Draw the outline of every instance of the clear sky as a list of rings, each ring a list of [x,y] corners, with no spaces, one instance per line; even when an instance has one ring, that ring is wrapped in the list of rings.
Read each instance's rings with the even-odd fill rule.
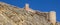
[[[9,4],[17,6],[21,8],[23,8],[26,3],[30,4],[30,8],[33,8],[31,9],[42,11],[47,12],[52,11],[56,11],[57,16],[55,17],[57,17],[57,21],[60,21],[60,0],[0,0],[1,2],[5,2]]]

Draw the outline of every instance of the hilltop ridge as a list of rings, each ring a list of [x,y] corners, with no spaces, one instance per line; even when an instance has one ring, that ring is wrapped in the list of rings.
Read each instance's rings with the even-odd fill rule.
[[[49,20],[48,16],[49,12],[42,12],[36,11],[36,13],[33,13],[29,11],[27,11],[23,8],[24,9],[14,6],[13,6],[9,4],[2,2],[0,2],[0,25],[52,25],[52,24]],[[56,25],[60,25],[60,23],[57,22]],[[35,10],[34,9],[34,11],[35,11]]]

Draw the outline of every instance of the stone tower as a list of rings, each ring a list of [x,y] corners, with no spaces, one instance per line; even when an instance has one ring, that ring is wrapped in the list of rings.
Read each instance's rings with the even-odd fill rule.
[[[54,11],[50,11],[50,22],[54,25],[56,24],[56,12]]]
[[[25,10],[29,10],[30,8],[29,9],[29,4],[26,3],[25,6]]]
[[[35,11],[30,8],[29,9],[29,4],[26,3],[25,6],[24,10],[25,8],[25,10],[30,12],[35,13],[37,11]]]

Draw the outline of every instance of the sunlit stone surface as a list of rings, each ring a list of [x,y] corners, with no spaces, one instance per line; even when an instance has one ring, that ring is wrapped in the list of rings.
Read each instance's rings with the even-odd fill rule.
[[[36,13],[29,12],[24,9],[14,6],[10,5],[6,3],[0,2],[0,25],[52,25],[52,24],[49,20],[49,13],[44,12],[40,12],[36,11]],[[60,25],[60,23],[57,22],[56,25]]]

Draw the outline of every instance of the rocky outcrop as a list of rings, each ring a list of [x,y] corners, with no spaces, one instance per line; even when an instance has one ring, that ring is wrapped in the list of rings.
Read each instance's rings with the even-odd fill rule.
[[[25,10],[25,9],[14,6],[10,5],[6,3],[0,2],[0,25],[51,25],[53,24],[49,21],[48,14],[50,13],[45,13],[36,11],[36,13],[33,13]],[[55,24],[60,25],[58,22]]]

